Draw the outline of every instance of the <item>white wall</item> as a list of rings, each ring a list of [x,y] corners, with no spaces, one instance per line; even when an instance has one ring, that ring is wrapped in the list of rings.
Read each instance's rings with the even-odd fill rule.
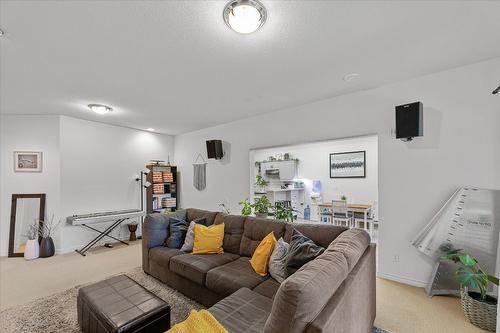
[[[84,214],[98,212],[139,208],[140,202],[140,193],[138,184],[135,180],[139,172],[152,159],[167,160],[168,156],[173,160],[173,137],[169,136],[81,120],[62,116],[61,121],[61,216],[65,217],[76,214]],[[63,231],[61,250],[63,252],[82,246],[97,235],[93,232],[77,227],[66,225]],[[129,237],[128,227],[124,224],[113,233],[121,238]]]
[[[500,57],[488,61],[352,94],[321,101],[177,136],[175,141],[176,163],[181,171],[181,195],[182,205],[216,210],[219,202],[228,201],[234,213],[239,210],[237,202],[248,195],[250,169],[249,150],[253,148],[292,144],[319,140],[377,134],[379,139],[379,217],[381,221],[379,235],[379,275],[417,285],[426,283],[433,264],[410,245],[412,239],[457,188],[464,185],[500,189],[500,97],[490,93],[498,85],[500,76]],[[407,144],[392,137],[394,123],[394,106],[418,100],[424,103],[424,136]],[[211,161],[207,167],[207,188],[200,192],[192,187],[192,164],[199,152],[204,152],[206,139],[223,139],[229,148],[228,157],[220,162]],[[394,255],[399,255],[400,262],[393,262]]]
[[[6,256],[8,252],[8,247],[10,223],[11,194],[21,194],[46,193],[46,216],[53,214],[59,216],[60,198],[60,163],[59,140],[59,116],[17,116],[1,115],[0,120],[0,218],[0,229],[1,237],[0,256]],[[41,173],[14,173],[14,151],[42,151],[43,169]]]
[[[377,136],[366,136],[354,138],[322,141],[313,143],[261,149],[251,151],[250,156],[250,165],[253,166],[255,161],[261,161],[266,160],[268,156],[274,156],[279,153],[290,153],[293,158],[298,158],[298,177],[304,181],[305,189],[305,202],[303,207],[298,207],[301,211],[308,205],[312,207],[310,195],[311,193],[313,180],[320,180],[322,187],[322,196],[324,203],[335,199],[339,199],[343,194],[347,197],[349,202],[372,204],[374,202],[378,202],[378,159]],[[351,151],[366,151],[366,178],[330,178],[329,161],[329,153],[350,152]],[[251,182],[253,183],[258,170],[257,168],[251,168]],[[316,220],[318,216],[311,211],[311,219]],[[250,193],[254,191],[254,186],[250,186]],[[317,209],[313,212],[317,214]]]
[[[113,210],[138,208],[140,204],[139,198],[140,194],[138,184],[135,179],[139,171],[152,159],[173,159],[173,136],[152,133],[61,116],[17,116],[1,115],[1,179],[0,203],[1,211],[1,238],[0,255],[7,255],[10,214],[10,197],[12,193],[47,193],[46,216],[54,214],[57,219],[61,218],[64,222],[55,237],[56,248],[58,252],[67,252],[80,247],[97,235],[80,227],[69,226],[65,223],[67,216]],[[13,150],[34,150],[43,152],[43,173],[13,173]],[[114,235],[124,238],[128,237],[128,231],[125,225],[115,231]]]

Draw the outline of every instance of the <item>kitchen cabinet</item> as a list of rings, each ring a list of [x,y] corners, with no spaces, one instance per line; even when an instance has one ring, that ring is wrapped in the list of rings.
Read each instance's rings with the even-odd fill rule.
[[[261,174],[268,180],[292,181],[297,176],[298,162],[297,160],[284,160],[282,161],[267,161],[261,162]]]
[[[288,160],[290,161],[280,161],[279,164],[279,174],[280,180],[285,181],[290,181],[294,179],[296,177],[297,173],[297,161],[293,160]]]

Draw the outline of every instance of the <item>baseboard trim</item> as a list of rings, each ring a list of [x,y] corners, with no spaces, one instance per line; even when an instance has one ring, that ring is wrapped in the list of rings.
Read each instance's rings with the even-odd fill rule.
[[[405,277],[403,277],[391,274],[378,272],[377,277],[405,284],[417,287],[424,288],[428,285],[426,281],[417,280]]]

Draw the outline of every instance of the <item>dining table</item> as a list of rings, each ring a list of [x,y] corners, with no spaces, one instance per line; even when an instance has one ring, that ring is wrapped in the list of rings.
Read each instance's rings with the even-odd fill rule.
[[[368,216],[372,208],[372,204],[351,203],[347,203],[347,207],[348,211],[354,215],[356,213],[363,214],[364,229],[368,231],[371,238],[373,235],[373,223],[368,223]],[[332,202],[325,202],[318,204],[318,213],[320,216],[320,222],[321,220],[321,215],[326,216],[332,216]]]

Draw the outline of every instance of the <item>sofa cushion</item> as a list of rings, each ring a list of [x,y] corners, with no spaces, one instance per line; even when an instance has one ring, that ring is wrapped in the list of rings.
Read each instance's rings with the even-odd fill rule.
[[[295,230],[292,236],[290,243],[289,249],[286,256],[286,272],[288,276],[294,273],[305,264],[309,262],[325,251],[326,249],[314,243],[313,241],[296,230]]]
[[[349,228],[329,224],[311,223],[302,223],[298,224],[287,223],[284,238],[285,242],[289,243],[294,230],[298,231],[315,242],[317,244],[325,248],[327,248],[331,242],[335,239],[342,233]]]
[[[272,308],[272,300],[253,291],[247,288],[242,288],[214,305],[208,309],[219,322],[231,333],[259,333],[263,332],[264,325]],[[278,332],[285,332],[283,331],[275,331]]]
[[[184,254],[173,257],[170,261],[169,267],[171,271],[201,285],[205,285],[205,280],[207,272],[212,269],[230,262],[239,258],[239,256],[231,253],[224,253],[220,254],[202,254],[198,255],[190,254]]]
[[[277,292],[281,284],[274,279],[273,278],[269,278],[255,287],[253,290],[254,291],[266,297],[273,298]]]
[[[142,265],[143,269],[146,273],[150,273],[149,256],[149,249],[160,246],[163,246],[168,236],[169,220],[169,215],[162,214],[158,213],[148,214],[145,219],[142,228]],[[180,211],[179,215],[183,213],[185,214],[185,211]]]
[[[267,279],[254,272],[247,257],[240,257],[238,259],[221,266],[215,268],[208,271],[206,278],[206,287],[211,290],[223,296],[228,296],[242,287],[253,288],[265,280]]]
[[[353,269],[366,249],[370,244],[370,239],[369,235],[365,230],[361,229],[351,229],[344,232],[333,241],[327,249],[328,253],[333,251],[342,253],[345,257],[347,261],[348,265],[349,272]]]
[[[187,208],[186,211],[186,218],[188,222],[190,222],[196,219],[201,218],[206,218],[207,220],[207,225],[212,225],[218,212],[213,212],[199,209],[191,208]]]
[[[190,222],[189,225],[184,242],[180,250],[184,252],[192,252],[193,248],[194,240],[194,228],[195,224],[201,224],[207,226],[207,222],[206,218],[199,218]]]
[[[145,244],[146,248],[152,248],[158,246],[164,245],[169,235],[169,231],[170,217],[175,217],[180,219],[185,218],[186,212],[184,210],[173,213],[166,214],[160,213],[156,213],[148,214],[145,219],[145,230],[144,234],[146,234],[143,241]]]
[[[194,230],[195,230],[194,235],[193,254],[219,254],[224,252],[223,247],[224,230],[225,224],[216,225],[212,225],[208,227],[198,224],[196,224]]]
[[[171,248],[175,248],[180,249],[184,242],[187,232],[189,224],[185,219],[181,219],[174,217],[169,217],[169,235],[165,242],[165,246]]]
[[[216,216],[214,224],[218,224],[225,223],[225,232],[223,244],[224,251],[236,254],[240,254],[240,245],[244,229],[244,226],[246,218],[245,216],[233,215],[229,215],[224,213],[220,213]]]
[[[269,219],[248,217],[245,221],[244,230],[240,246],[240,256],[252,257],[255,250],[262,240],[273,230],[276,240],[282,237],[285,231],[285,223],[281,221]]]
[[[286,271],[286,260],[290,245],[283,240],[281,237],[277,242],[277,243],[271,255],[269,262],[269,273],[274,279],[280,283],[285,279],[288,275]]]
[[[348,269],[347,262],[343,254],[336,252],[325,252],[314,260],[309,262],[282,283],[275,296],[270,316],[267,320],[264,331],[266,333],[283,332],[299,333],[304,331],[308,324],[312,322],[321,311],[335,292],[345,279],[348,273]]]
[[[251,260],[250,258],[250,263],[252,267],[256,273],[262,276],[266,276],[268,273],[269,260],[277,242],[273,232],[271,232],[261,241],[256,249],[253,254]]]
[[[345,332],[372,332],[372,326],[374,322],[376,314],[376,262],[375,257],[376,249],[376,245],[370,245],[352,270],[337,289],[334,294],[329,300],[321,312],[307,328],[303,333]]]
[[[160,246],[161,247],[157,247],[150,249],[149,254],[149,259],[154,262],[161,266],[163,266],[167,268],[169,267],[169,263],[171,258],[178,255],[184,254],[185,253],[179,250],[179,249]]]

